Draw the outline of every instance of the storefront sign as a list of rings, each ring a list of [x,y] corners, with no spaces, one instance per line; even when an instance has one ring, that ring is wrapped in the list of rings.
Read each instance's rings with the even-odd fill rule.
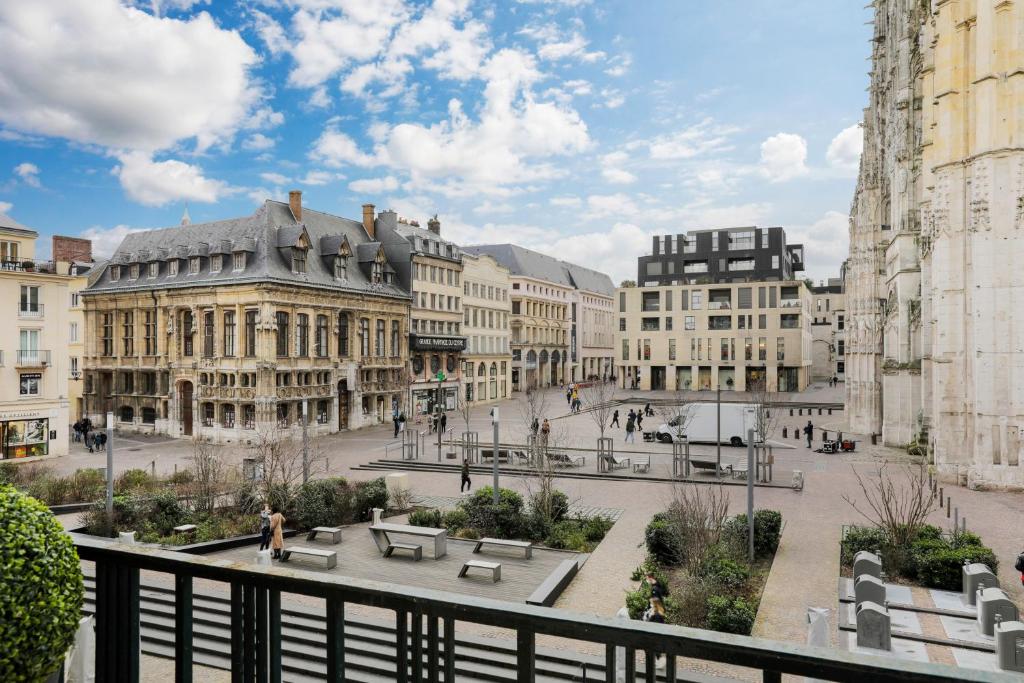
[[[463,351],[466,347],[466,337],[430,336],[421,336],[410,333],[410,346],[413,350],[422,351]]]

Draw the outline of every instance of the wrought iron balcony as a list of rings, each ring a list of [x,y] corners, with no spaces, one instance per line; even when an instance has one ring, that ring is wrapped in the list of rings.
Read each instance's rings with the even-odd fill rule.
[[[335,575],[253,565],[229,564],[149,547],[129,546],[72,534],[81,560],[95,563],[96,680],[133,682],[140,680],[140,570],[172,575],[175,587],[173,617],[175,681],[191,680],[193,661],[193,584],[196,579],[230,585],[230,661],[233,680],[249,682],[282,680],[282,593],[324,600],[326,628],[308,631],[308,644],[322,653],[328,682],[346,681],[346,665],[358,670],[357,660],[380,660],[379,652],[363,650],[358,638],[346,638],[346,604],[371,606],[393,612],[395,628],[387,646],[393,654],[392,681],[454,681],[471,664],[460,659],[456,628],[463,622],[514,632],[516,680],[526,683],[540,675],[536,652],[537,636],[549,636],[603,646],[604,656],[596,661],[580,653],[579,658],[593,661],[592,680],[608,681],[620,661],[618,649],[623,648],[626,680],[655,680],[655,653],[666,653],[665,680],[678,681],[677,656],[746,667],[761,672],[761,681],[780,682],[783,674],[841,681],[871,681],[875,683],[1013,683],[1015,675],[860,654],[667,625],[578,614],[567,611]],[[642,671],[637,671],[637,651],[645,652]]]
[[[23,368],[44,368],[50,365],[51,353],[49,350],[26,350],[22,349],[16,351],[16,367]]]

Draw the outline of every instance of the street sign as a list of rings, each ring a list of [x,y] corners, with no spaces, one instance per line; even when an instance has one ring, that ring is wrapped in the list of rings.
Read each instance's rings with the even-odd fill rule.
[[[437,381],[442,382],[446,379],[446,375],[442,371],[438,371],[437,375],[436,376]]]

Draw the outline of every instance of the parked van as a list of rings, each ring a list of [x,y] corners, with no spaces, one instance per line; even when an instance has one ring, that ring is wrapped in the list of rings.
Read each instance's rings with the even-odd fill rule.
[[[655,433],[655,438],[664,443],[671,443],[685,436],[692,443],[714,443],[718,442],[717,415],[717,404],[713,402],[703,402],[684,405],[682,414],[672,418],[669,422],[659,426]],[[736,446],[745,446],[747,429],[757,429],[755,413],[757,409],[754,404],[734,403],[721,403],[721,443]]]

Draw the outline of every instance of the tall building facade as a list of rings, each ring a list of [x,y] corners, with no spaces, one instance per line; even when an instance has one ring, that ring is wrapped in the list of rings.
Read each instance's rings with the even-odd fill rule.
[[[113,413],[117,429],[182,437],[199,436],[220,442],[242,442],[255,436],[255,430],[299,431],[304,417],[312,434],[329,433],[387,421],[405,397],[403,377],[410,302],[370,225],[303,208],[300,192],[294,191],[288,204],[267,200],[254,214],[234,219],[129,234],[81,296],[85,307],[84,410],[96,425],[105,424],[105,413]]]
[[[467,340],[467,348],[463,354],[464,400],[471,405],[509,398],[511,390],[511,348],[510,344],[511,282],[509,270],[489,255],[463,253],[463,330]]]
[[[615,289],[607,275],[515,245],[506,244],[467,246],[464,251],[477,255],[487,254],[509,270],[511,282],[511,313],[512,387],[514,391],[535,387],[555,386],[582,379],[583,367],[598,365],[609,356],[607,347],[597,345],[606,338],[588,337],[593,346],[582,347],[585,310],[606,311],[605,305]]]
[[[1024,276],[1017,258],[1024,250],[1024,150],[1020,145],[1024,108],[1024,52],[1024,7],[1015,2],[878,0],[875,4],[870,100],[864,116],[864,147],[857,189],[852,205],[847,293],[849,315],[847,377],[847,408],[852,431],[879,435],[894,446],[925,435],[940,475],[974,486],[1024,486],[1024,464],[1021,460],[1021,417],[1024,413],[1024,378],[1016,300],[1024,291]]]
[[[608,275],[565,262],[565,269],[574,287],[570,307],[570,381],[606,380],[613,374],[614,316],[614,286]]]
[[[58,268],[66,269],[70,278],[68,285],[68,365],[69,383],[68,387],[69,417],[73,424],[84,416],[84,404],[82,391],[84,384],[83,360],[84,356],[86,332],[84,310],[80,294],[88,285],[93,272],[93,261],[90,241],[79,238],[60,236],[53,236],[51,252]]]
[[[69,277],[67,264],[35,260],[37,233],[0,212],[0,315],[6,322],[0,334],[0,459],[64,455],[68,452],[69,419],[68,316]]]
[[[373,217],[374,205],[364,205],[364,222],[371,223],[389,258],[396,266],[398,283],[412,293],[411,325],[409,331],[408,402],[414,418],[440,410],[451,411],[457,408],[462,382],[462,354],[466,347],[466,339],[461,329],[463,321],[462,251],[459,246],[441,237],[441,225],[436,216],[429,220],[427,229],[421,228],[417,222],[402,219],[392,210],[381,211]]]
[[[845,309],[845,296],[842,278],[832,278],[827,282],[811,288],[812,299],[810,313],[812,337],[812,380],[824,381],[830,378],[845,382],[846,366],[846,331],[847,313]]]

